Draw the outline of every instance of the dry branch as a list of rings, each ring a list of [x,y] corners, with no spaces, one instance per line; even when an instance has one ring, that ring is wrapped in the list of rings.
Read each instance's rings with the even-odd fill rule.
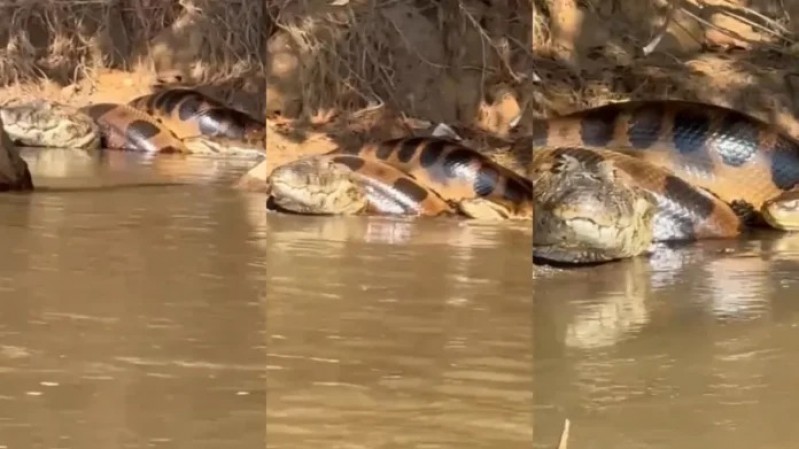
[[[351,0],[347,2],[274,2],[269,10],[269,20],[277,30],[268,45],[269,51],[276,55],[289,46],[298,67],[290,76],[283,75],[271,86],[281,86],[285,95],[296,95],[292,100],[302,105],[303,115],[310,117],[325,109],[353,111],[385,105],[392,109],[438,121],[452,119],[455,114],[437,116],[424,108],[433,102],[439,105],[455,103],[438,96],[448,95],[446,83],[451,82],[450,90],[463,98],[487,96],[491,86],[504,83],[518,88],[531,77],[530,15],[522,17],[526,0],[507,0],[507,8],[491,7],[465,0],[443,0],[439,2],[415,2]],[[465,79],[474,80],[464,88]],[[272,74],[274,80],[281,76]]]
[[[140,0],[98,1],[20,0],[15,2],[0,2],[0,15],[6,18],[0,25],[0,81],[3,85],[51,79],[62,84],[68,84],[91,75],[95,71],[102,68],[130,69],[141,64],[151,63],[148,45],[162,30],[180,26],[182,20],[192,27],[191,34],[199,37],[199,49],[194,59],[195,72],[205,77],[230,77],[264,70],[264,41],[266,22],[264,2],[248,0]],[[178,42],[170,51],[178,53],[184,50]]]

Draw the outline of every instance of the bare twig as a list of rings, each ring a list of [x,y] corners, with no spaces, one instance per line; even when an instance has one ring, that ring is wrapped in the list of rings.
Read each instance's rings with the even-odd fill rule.
[[[676,9],[676,2],[673,1],[669,1],[667,10],[665,18],[663,23],[652,39],[648,44],[643,47],[643,54],[648,55],[652,53],[665,35],[668,28],[673,19]]]

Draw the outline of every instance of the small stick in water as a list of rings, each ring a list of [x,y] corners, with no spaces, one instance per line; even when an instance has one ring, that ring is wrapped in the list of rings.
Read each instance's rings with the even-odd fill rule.
[[[570,426],[570,422],[569,419],[566,419],[564,425],[564,426],[558,446],[558,449],[567,449],[569,433]]]

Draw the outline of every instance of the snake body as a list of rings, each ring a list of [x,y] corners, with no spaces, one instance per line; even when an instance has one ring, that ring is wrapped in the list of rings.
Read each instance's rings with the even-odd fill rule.
[[[165,127],[148,114],[132,107],[124,105],[111,103],[99,103],[80,109],[96,121],[100,127],[103,144],[106,148],[118,149],[135,150],[153,153],[186,153],[190,152],[183,143],[171,130]]]
[[[243,112],[226,106],[221,102],[192,89],[172,88],[139,97],[126,104],[107,102],[92,104],[79,108],[44,100],[9,103],[0,107],[0,116],[5,123],[4,129],[15,144],[26,146],[93,150],[101,147],[153,153],[173,153],[244,157],[262,159],[265,152],[265,124]]]
[[[262,160],[265,152],[265,124],[193,89],[165,89],[137,98],[126,104],[103,102],[78,108],[55,102],[43,100],[5,102],[0,108],[3,141],[0,147],[0,180],[0,190],[32,190],[33,184],[27,164],[19,155],[15,145],[36,147],[86,150],[117,149],[150,153],[173,153],[245,158]],[[178,135],[176,129],[184,134]]]
[[[294,163],[275,168],[269,180],[270,195],[274,203],[283,209],[297,213],[334,215],[339,214],[365,214],[429,216],[448,215],[454,213],[454,209],[435,192],[421,184],[411,176],[389,165],[355,155],[340,154],[336,155],[322,155],[300,159]]]
[[[248,142],[263,149],[264,143],[266,126],[264,120],[258,120],[243,112],[232,108],[194,89],[180,88],[162,90],[154,93],[138,97],[132,100],[128,104],[151,115],[170,129],[180,138],[197,136],[220,137]]]
[[[418,205],[408,210],[428,210],[430,206],[422,204],[437,197],[434,215],[455,212],[473,218],[528,219],[532,218],[532,183],[526,178],[493,161],[486,156],[475,150],[449,139],[433,137],[407,137],[388,140],[353,148],[340,147],[323,155],[327,160],[346,165],[350,173],[359,178],[354,182],[366,188],[371,183],[377,183],[394,190],[394,194],[410,199]],[[293,170],[307,173],[308,165],[301,159],[278,168],[282,171],[277,175],[273,172],[270,183],[274,184],[274,179],[285,177]],[[318,189],[318,185],[295,183],[295,189]],[[286,190],[273,190],[271,196],[289,195]],[[337,212],[328,210],[327,213],[352,214],[351,210],[343,208]],[[385,213],[379,208],[371,208],[372,213]],[[298,208],[297,212],[307,212],[311,207]],[[330,195],[341,190],[330,188]],[[316,181],[322,179],[322,175],[316,175]],[[369,211],[359,209],[358,213],[365,213]],[[328,199],[328,205],[337,202]],[[323,170],[318,164],[316,170]],[[416,192],[410,195],[410,188]]]
[[[687,240],[734,237],[747,225],[766,222],[776,228],[791,229],[799,224],[795,210],[799,204],[794,186],[799,182],[799,143],[773,126],[753,117],[725,107],[689,101],[631,101],[601,106],[554,118],[534,122],[532,171],[536,197],[536,224],[534,232],[534,245],[551,246],[556,238],[564,239],[571,245],[583,245],[584,250],[593,244],[587,234],[585,242],[580,242],[580,234],[562,235],[569,222],[580,222],[573,209],[569,218],[549,200],[540,203],[557,189],[552,182],[539,185],[536,180],[552,177],[554,167],[575,173],[581,171],[598,176],[599,183],[615,183],[617,188],[624,186],[640,192],[630,197],[647,196],[657,205],[652,233],[637,233],[642,241],[629,255],[641,254],[640,249],[652,241]],[[576,182],[561,173],[555,177],[563,183]],[[664,225],[663,217],[672,217],[672,225]],[[617,228],[636,221],[617,221]],[[607,198],[607,208],[612,211],[614,200]],[[591,209],[596,213],[601,209],[594,204]],[[550,228],[544,223],[561,223]],[[577,163],[582,164],[580,170],[573,169]],[[597,174],[616,173],[612,177]],[[609,239],[605,245],[614,245]]]

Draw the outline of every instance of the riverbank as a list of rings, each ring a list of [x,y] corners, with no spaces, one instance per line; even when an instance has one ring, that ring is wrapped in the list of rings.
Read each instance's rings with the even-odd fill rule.
[[[367,1],[349,1],[346,6],[311,4],[282,6],[269,14],[274,18],[266,45],[267,87],[267,170],[304,155],[322,153],[340,145],[358,145],[370,140],[379,140],[419,133],[438,123],[445,123],[466,131],[475,139],[506,136],[514,119],[528,107],[530,96],[530,3],[522,0],[501,0],[487,5],[479,0],[462,0],[440,5],[399,2],[375,8]]]
[[[793,68],[799,47],[796,36],[799,24],[790,20],[791,14],[799,13],[799,7],[787,5],[792,11],[770,6],[749,9],[743,1],[717,0],[699,3],[687,1],[677,9],[663,2],[648,3],[631,0],[619,0],[594,8],[578,6],[575,0],[535,0],[534,62],[539,81],[534,94],[533,117],[548,117],[614,101],[630,99],[678,99],[700,101],[731,107],[776,124],[794,136],[799,136],[799,92],[796,85],[799,80]]]

